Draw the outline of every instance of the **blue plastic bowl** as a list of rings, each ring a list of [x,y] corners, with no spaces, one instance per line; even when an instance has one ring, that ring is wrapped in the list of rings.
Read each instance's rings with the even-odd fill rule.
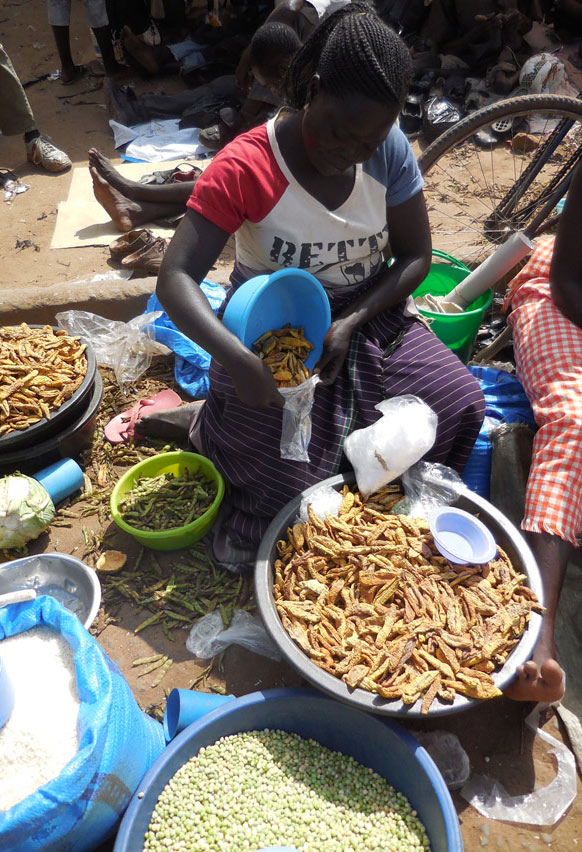
[[[320,283],[312,274],[300,269],[283,269],[269,275],[256,276],[241,285],[235,292],[226,306],[223,317],[223,324],[251,350],[255,341],[267,331],[281,328],[290,323],[292,327],[304,327],[306,338],[315,346],[305,363],[308,369],[312,369],[322,353],[323,342],[331,323],[331,314],[328,296]]]
[[[438,769],[424,748],[400,726],[391,721],[384,721],[307,689],[284,689],[253,693],[229,702],[190,725],[172,741],[142,780],[123,818],[114,847],[114,852],[134,852],[143,848],[143,840],[159,795],[175,772],[202,748],[214,743],[222,737],[242,732],[272,728],[314,739],[324,746],[350,756],[379,773],[393,786],[407,797],[424,825],[430,840],[432,852],[464,852],[459,822],[450,794]]]
[[[497,545],[493,536],[487,527],[474,516],[463,510],[446,506],[437,508],[431,512],[428,519],[429,527],[434,539],[436,547],[445,558],[456,564],[485,564],[493,559],[497,551]]]

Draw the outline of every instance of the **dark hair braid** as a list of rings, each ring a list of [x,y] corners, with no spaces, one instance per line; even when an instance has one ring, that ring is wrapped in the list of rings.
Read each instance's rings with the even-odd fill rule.
[[[354,0],[322,21],[295,56],[288,71],[286,79],[286,91],[288,104],[298,109],[304,106],[308,97],[308,84],[315,73],[319,75],[322,90],[339,97],[349,94],[359,94],[382,103],[395,103],[400,107],[404,101],[412,78],[413,66],[408,48],[392,29],[385,24],[365,0]]]

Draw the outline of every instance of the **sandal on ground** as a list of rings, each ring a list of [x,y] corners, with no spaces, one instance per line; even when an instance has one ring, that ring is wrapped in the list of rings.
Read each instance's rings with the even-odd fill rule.
[[[411,134],[419,132],[422,126],[424,110],[423,106],[424,102],[424,98],[421,94],[413,93],[409,93],[405,101],[401,111],[399,122],[400,129],[407,134]]]
[[[108,422],[104,428],[105,437],[112,443],[121,443],[128,440],[134,436],[136,425],[143,415],[178,407],[183,402],[178,394],[170,389],[165,389],[151,398],[139,401],[130,409],[117,415]]]
[[[124,268],[131,269],[139,269],[156,275],[159,271],[163,257],[169,241],[159,236],[150,244],[122,258],[121,264]]]
[[[149,229],[137,229],[123,234],[109,245],[110,254],[112,259],[119,260],[137,251],[153,244],[155,239],[152,233]]]

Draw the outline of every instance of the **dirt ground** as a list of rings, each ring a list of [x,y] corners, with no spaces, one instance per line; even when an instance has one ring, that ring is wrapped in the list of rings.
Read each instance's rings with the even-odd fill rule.
[[[0,138],[0,165],[15,170],[31,188],[9,204],[0,202],[0,282],[3,288],[21,288],[29,294],[51,284],[75,280],[106,269],[108,249],[100,247],[49,251],[58,202],[66,198],[71,174],[49,175],[26,164],[22,138]],[[555,762],[547,747],[531,737],[522,722],[531,708],[502,699],[482,703],[478,708],[433,722],[405,723],[411,731],[441,729],[456,732],[470,759],[473,773],[488,774],[500,780],[512,795],[522,794],[549,783],[555,775]],[[192,657],[184,647],[189,625],[173,631],[171,640],[157,624],[135,634],[134,629],[150,614],[133,603],[104,610],[98,641],[122,670],[142,708],[162,708],[168,690],[174,687],[187,688],[204,674],[205,663]],[[76,166],[86,163],[88,147],[96,146],[117,162],[99,78],[85,78],[66,88],[57,81],[43,80],[26,89],[40,129],[68,152]],[[453,794],[467,851],[487,846],[495,850],[551,850],[570,852],[582,845],[582,801],[579,796],[558,825],[547,827],[487,821],[468,805],[457,792]],[[58,64],[43,0],[4,0],[0,7],[0,37],[24,83],[54,71]],[[299,676],[284,663],[277,663],[234,646],[226,651],[221,661],[197,684],[197,688],[225,690],[235,696],[270,687],[301,684]],[[31,553],[56,550],[84,557],[87,531],[98,530],[96,518],[71,519],[70,526],[56,527],[36,541]],[[81,2],[74,2],[71,33],[74,58],[81,62],[95,58]],[[131,661],[153,653],[167,653],[175,662],[160,685],[153,687],[154,674],[142,677]],[[130,564],[137,558],[136,542],[110,525],[107,546],[127,552]],[[550,734],[562,738],[554,717],[550,712],[545,727]],[[156,88],[171,91],[180,85],[177,80],[168,78],[158,82]],[[172,555],[160,558],[162,564],[171,566]],[[244,589],[250,595],[251,581],[246,577]],[[101,851],[113,848],[109,843]]]

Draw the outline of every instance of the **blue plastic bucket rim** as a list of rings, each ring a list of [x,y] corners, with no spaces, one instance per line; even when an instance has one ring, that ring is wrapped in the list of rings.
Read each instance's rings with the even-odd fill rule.
[[[441,809],[448,844],[447,848],[448,852],[463,852],[463,844],[458,816],[449,791],[441,773],[427,751],[409,732],[390,718],[375,716],[331,698],[311,688],[297,687],[284,687],[274,689],[259,691],[242,696],[217,708],[191,724],[174,738],[144,776],[134,794],[127,809],[124,814],[116,837],[113,852],[134,852],[129,844],[134,821],[151,786],[155,783],[162,764],[167,763],[181,751],[183,745],[191,738],[203,731],[205,727],[238,709],[248,708],[273,699],[311,699],[326,704],[339,704],[361,718],[363,727],[371,721],[390,728],[395,735],[399,737],[418,760],[425,772]]]

